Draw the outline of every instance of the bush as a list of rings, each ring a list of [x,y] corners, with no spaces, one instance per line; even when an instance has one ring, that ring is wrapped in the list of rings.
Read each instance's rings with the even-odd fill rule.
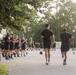
[[[8,68],[6,66],[2,65],[0,65],[0,75],[8,75]]]

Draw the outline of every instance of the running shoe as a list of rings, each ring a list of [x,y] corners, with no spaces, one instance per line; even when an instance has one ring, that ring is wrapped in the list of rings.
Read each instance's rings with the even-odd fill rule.
[[[63,64],[63,65],[67,65],[66,60],[67,59],[64,59]]]
[[[7,58],[6,56],[5,60],[9,60],[8,56]]]
[[[48,60],[48,64],[50,64],[50,60]]]
[[[48,65],[48,62],[46,62],[46,65]]]

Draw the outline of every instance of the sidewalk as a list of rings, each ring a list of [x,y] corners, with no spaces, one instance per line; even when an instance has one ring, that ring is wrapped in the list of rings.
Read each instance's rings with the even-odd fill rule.
[[[76,54],[72,54],[74,53],[71,51],[68,52],[68,58],[67,63],[68,65],[67,66],[63,66],[62,61],[60,50],[56,50],[58,51],[51,51],[51,62],[48,66],[46,65],[45,64],[45,59],[44,54],[40,55],[39,52],[40,51],[28,51],[28,55],[25,57],[17,57],[12,60],[13,59],[9,60],[5,60],[3,57],[1,62],[0,60],[0,63],[9,67],[9,75],[76,75]]]

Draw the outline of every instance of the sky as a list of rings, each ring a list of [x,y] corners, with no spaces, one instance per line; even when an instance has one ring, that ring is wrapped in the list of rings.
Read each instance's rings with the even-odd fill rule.
[[[76,0],[71,0],[75,3],[76,3]]]
[[[56,15],[55,14],[60,8],[59,6],[56,10],[56,8],[52,8],[50,12],[52,15]],[[45,16],[43,13],[37,12],[38,16],[42,17],[46,17]],[[46,13],[48,10],[48,8],[41,7],[40,10],[44,10]],[[56,3],[53,4],[51,3],[50,2],[51,6],[56,7]],[[74,3],[76,3],[76,0],[70,0]],[[54,1],[58,1],[60,0],[56,0]]]

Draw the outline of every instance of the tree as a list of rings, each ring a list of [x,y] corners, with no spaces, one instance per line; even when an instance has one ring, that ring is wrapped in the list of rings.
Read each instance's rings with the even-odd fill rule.
[[[27,26],[29,21],[30,22],[32,20],[34,20],[33,16],[34,18],[36,15],[36,11],[37,13],[38,7],[40,7],[43,3],[43,1],[48,1],[46,0],[0,0],[0,25],[3,29],[3,27],[7,28],[5,27],[9,28],[7,27],[13,28],[17,28],[15,29],[21,30],[19,29],[23,30],[23,28],[26,24]]]
[[[41,14],[42,12],[45,16],[40,19],[39,24],[41,20],[43,24],[48,23],[52,24],[51,25],[51,27],[55,34],[57,42],[58,41],[60,41],[60,33],[62,32],[62,28],[65,27],[69,30],[68,31],[72,33],[73,35],[73,30],[75,30],[76,18],[76,13],[75,15],[76,9],[75,10],[76,6],[76,3],[72,3],[74,2],[68,0],[68,1],[62,0],[58,1],[50,1],[47,7],[46,2],[43,6],[45,9],[44,10],[42,9],[39,10]],[[53,14],[51,13],[49,12],[53,12]],[[54,11],[51,10],[54,9]],[[52,5],[53,4],[55,5]]]

